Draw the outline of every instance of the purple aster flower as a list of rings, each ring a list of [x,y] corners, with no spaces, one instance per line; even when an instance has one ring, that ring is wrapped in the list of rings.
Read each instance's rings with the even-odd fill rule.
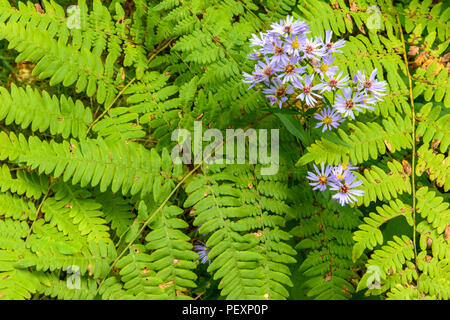
[[[208,260],[207,256],[209,253],[210,249],[208,248],[203,244],[199,245],[194,245],[194,251],[196,251],[199,256],[199,259],[202,264],[211,263],[211,260]]]
[[[263,57],[262,53],[257,50],[254,50],[250,55],[249,53],[247,57],[252,60],[258,60],[262,58]]]
[[[337,89],[341,89],[345,87],[350,79],[348,75],[341,79],[343,72],[341,71],[338,76],[335,74],[328,78],[328,80],[323,82],[323,88],[321,92],[326,91],[333,91]]]
[[[332,168],[332,175],[330,179],[330,180],[335,182],[336,183],[344,179],[345,175],[350,174],[347,172],[351,171],[349,169],[345,169],[341,166],[339,165]]]
[[[314,181],[308,184],[314,187],[313,190],[319,189],[321,191],[325,191],[329,182],[329,178],[331,171],[331,166],[326,165],[326,168],[324,168],[324,163],[322,163],[321,166],[321,170],[320,172],[315,164],[314,165],[315,173],[308,171],[307,178],[308,179]]]
[[[267,38],[267,34],[260,32],[260,37],[257,36],[259,35],[253,34],[252,33],[252,37],[250,40],[250,46],[257,46],[262,47],[266,44],[268,40]]]
[[[279,76],[279,78],[283,80],[283,83],[296,80],[301,80],[302,78],[301,74],[303,74],[306,68],[307,67],[296,67],[297,63],[299,62],[300,58],[296,57],[291,57],[290,61],[286,64],[282,66],[282,72]]]
[[[317,101],[314,97],[321,98],[321,96],[320,95],[313,92],[315,90],[320,90],[323,88],[323,84],[318,84],[314,86],[313,83],[314,75],[310,76],[311,75],[306,75],[304,80],[304,84],[302,81],[294,81],[293,83],[295,87],[300,88],[301,92],[297,97],[297,99],[299,99],[303,101],[305,100],[307,105],[310,106],[314,106]]]
[[[367,97],[364,101],[363,99],[363,104],[368,105],[376,105],[380,99],[378,99],[374,97]]]
[[[273,39],[273,40],[267,43],[266,44],[261,50],[262,53],[267,54],[274,54],[271,58],[274,63],[279,64],[284,64],[288,62],[289,61],[289,57],[287,55],[287,50],[288,48],[285,42],[279,39]]]
[[[274,95],[267,95],[269,96],[265,96],[269,99],[271,105],[275,104],[278,100],[278,98]]]
[[[334,181],[338,180],[336,181],[344,180],[346,176],[350,174],[354,174],[355,173],[351,170],[354,170],[359,168],[355,166],[353,166],[351,162],[347,162],[349,163],[339,163],[339,165],[333,167],[332,170],[332,175],[331,180]]]
[[[302,19],[297,19],[292,25],[292,34],[295,35],[299,35],[310,32],[309,31],[310,27],[306,22],[301,20]]]
[[[386,89],[386,85],[387,85],[386,81],[377,81],[376,78],[378,71],[376,67],[372,72],[369,78],[367,79],[364,71],[358,71],[356,75],[355,74],[358,85],[357,86],[358,90],[363,90],[365,94],[372,94],[376,99],[386,94],[384,92]]]
[[[249,89],[256,85],[256,83],[260,82],[264,80],[264,78],[261,74],[257,73],[249,74],[245,72],[243,74],[244,78],[243,82],[245,83],[249,83],[250,84]]]
[[[332,198],[337,201],[343,206],[348,203],[352,203],[357,200],[356,196],[363,196],[364,192],[363,190],[355,189],[364,183],[360,180],[355,182],[356,176],[353,172],[349,172],[344,175],[344,179],[331,181],[329,182],[330,190],[334,190],[338,191]]]
[[[326,130],[332,130],[332,127],[335,128],[339,127],[339,124],[344,121],[344,120],[339,113],[332,109],[328,107],[325,111],[325,109],[315,115],[314,118],[315,118],[321,121],[315,126],[317,128],[323,125],[322,133]]]
[[[335,58],[334,57],[330,55],[325,55],[320,62],[316,62],[312,65],[316,66],[315,71],[320,74],[320,75],[323,80],[326,75],[329,78],[335,75],[339,69],[337,66],[330,66],[333,62]]]
[[[286,52],[292,56],[300,56],[300,49],[303,45],[307,38],[305,35],[292,35],[286,38],[286,48],[287,46]]]
[[[277,67],[274,61],[269,61],[267,57],[265,57],[264,62],[262,61],[258,61],[257,65],[255,67],[255,71],[254,73],[261,75],[262,79],[262,80],[259,81],[265,81],[268,85],[271,76],[275,74],[275,72],[280,71],[281,71],[279,67]]]
[[[309,26],[303,21],[299,19],[295,21],[293,21],[293,16],[287,16],[285,20],[281,20],[280,23],[274,23],[271,25],[272,29],[270,33],[276,36],[283,36],[296,35],[301,34],[305,32],[309,29]]]
[[[346,117],[350,116],[353,120],[355,118],[353,110],[362,111],[361,107],[362,108],[366,108],[371,110],[375,109],[367,105],[362,102],[368,98],[364,95],[358,91],[353,97],[352,92],[348,86],[343,89],[343,96],[338,94],[336,97],[336,101],[334,107],[341,113]]]
[[[302,45],[301,50],[302,50],[304,54],[303,58],[310,59],[312,59],[325,56],[327,52],[325,47],[323,47],[323,43],[320,38],[315,38],[314,40],[310,39],[307,38]]]
[[[336,42],[331,42],[333,31],[329,30],[327,31],[326,32],[326,36],[324,44],[325,47],[329,53],[339,52],[343,52],[342,51],[337,49],[344,47],[346,41],[343,39],[339,40]]]
[[[280,103],[279,104],[279,108],[281,108],[283,103],[284,102],[288,100],[287,94],[293,94],[294,92],[293,87],[290,85],[284,85],[280,79],[276,78],[273,81],[274,86],[270,86],[270,88],[266,89],[263,90],[263,93],[269,94],[265,97],[268,97],[272,105],[276,102]]]

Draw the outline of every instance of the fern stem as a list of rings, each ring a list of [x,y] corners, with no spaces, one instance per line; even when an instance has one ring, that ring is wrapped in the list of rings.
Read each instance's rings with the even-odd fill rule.
[[[136,79],[136,77],[134,77],[118,94],[114,99],[108,106],[102,114],[92,122],[88,129],[86,133],[86,137],[88,135],[90,131],[96,123],[97,123],[108,113],[115,103],[123,93]]]
[[[407,54],[406,53],[406,46],[404,38],[401,24],[398,13],[396,15],[397,25],[398,23],[403,49],[403,57],[406,69],[406,73],[408,78],[409,84],[409,96],[411,105],[412,121],[412,145],[411,168],[411,174],[412,192],[413,200],[412,198],[413,231],[413,239],[414,253],[415,263],[417,267],[417,259],[416,236],[416,205],[415,182],[415,167],[416,145],[415,122],[415,111],[413,94],[412,83],[412,78],[409,70]]]
[[[33,226],[38,219],[39,212],[40,212],[43,205],[47,199],[49,195],[52,188],[56,181],[54,179],[50,184],[48,188],[47,192],[36,210],[36,215],[32,222],[31,227],[30,225],[29,231],[24,243],[24,250],[26,250],[26,245],[29,240],[30,236],[31,235]]]

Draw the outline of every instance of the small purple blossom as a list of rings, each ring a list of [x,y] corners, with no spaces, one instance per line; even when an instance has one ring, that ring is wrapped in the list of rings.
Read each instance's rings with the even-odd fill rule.
[[[261,32],[260,33],[260,37],[257,36],[259,35],[253,34],[252,33],[252,37],[250,40],[250,46],[257,46],[262,47],[266,44],[267,40],[267,35]]]
[[[315,126],[317,128],[323,125],[322,132],[326,130],[332,130],[332,128],[336,128],[339,127],[339,124],[344,121],[344,120],[339,113],[332,109],[328,107],[328,108],[323,110],[315,115],[314,118],[315,118],[321,121]]]
[[[364,183],[360,180],[356,181],[356,176],[354,173],[347,171],[348,172],[344,175],[344,179],[340,180],[331,181],[329,182],[330,190],[334,190],[338,191],[332,198],[337,201],[343,206],[348,203],[352,203],[357,201],[357,196],[363,196],[364,192],[363,190],[355,189]]]
[[[289,61],[289,57],[287,55],[287,50],[288,48],[286,44],[283,40],[277,39],[273,39],[273,40],[267,43],[266,44],[261,50],[262,53],[267,55],[268,54],[272,54],[273,56],[271,57],[272,61],[276,64],[284,64],[288,62]]]
[[[362,108],[366,108],[371,110],[375,109],[367,105],[362,102],[368,98],[364,95],[358,91],[355,95],[352,95],[352,90],[348,87],[343,88],[343,96],[337,94],[334,107],[341,113],[346,117],[350,117],[353,119],[355,118],[353,110],[362,111]]]
[[[283,82],[284,83],[291,81],[297,81],[302,79],[302,75],[305,71],[306,67],[301,67],[297,66],[298,63],[300,59],[299,58],[294,56],[291,59],[288,63],[282,66],[282,71],[279,77]]]
[[[339,69],[337,66],[331,66],[331,65],[334,61],[334,57],[330,55],[327,55],[322,58],[322,60],[314,63],[313,64],[316,68],[316,72],[320,74],[320,75],[323,80],[325,76],[329,78],[335,75]]]
[[[303,21],[299,20],[294,21],[292,16],[287,16],[285,20],[281,20],[280,23],[274,23],[270,26],[272,27],[271,34],[277,36],[286,36],[302,34],[309,30],[309,26]]]
[[[304,42],[301,48],[304,54],[303,58],[307,59],[311,59],[318,58],[325,56],[327,54],[326,49],[327,48],[323,47],[323,43],[320,38],[315,38],[314,40],[310,39],[307,38]]]
[[[305,35],[295,36],[293,35],[286,38],[286,44],[287,50],[286,48],[287,53],[291,55],[292,56],[299,57],[300,55],[300,50],[306,40],[307,39]]]
[[[249,83],[250,84],[249,89],[256,85],[256,83],[263,81],[264,79],[262,75],[257,73],[251,74],[244,72],[243,74],[244,78],[243,82],[245,83]]]
[[[313,190],[319,189],[321,191],[325,191],[329,182],[329,178],[331,171],[332,167],[327,165],[325,169],[324,164],[323,162],[321,165],[321,171],[319,171],[319,170],[315,164],[314,163],[314,168],[316,173],[310,172],[308,171],[307,179],[314,181],[310,183],[309,184],[314,187]]]
[[[252,53],[247,56],[249,59],[254,60],[258,60],[262,58],[263,56],[263,54],[257,50],[254,50]]]
[[[377,104],[379,99],[378,99],[374,97],[369,97],[364,100],[363,101],[364,104],[367,105],[373,105]]]
[[[293,87],[290,85],[284,85],[280,79],[276,78],[272,80],[274,85],[270,86],[270,88],[262,90],[264,94],[265,93],[269,95],[267,96],[270,100],[272,105],[276,102],[278,102],[280,109],[282,106],[283,102],[287,101],[288,99],[287,95],[290,94],[294,93]]]
[[[270,61],[267,57],[265,57],[264,61],[258,61],[257,65],[255,67],[255,72],[253,73],[260,75],[262,79],[257,82],[264,81],[268,84],[271,76],[275,74],[278,71],[280,71],[280,68],[276,66],[275,62],[274,61]]]
[[[327,81],[323,81],[323,88],[321,92],[326,91],[333,91],[335,90],[344,88],[347,84],[350,79],[348,75],[344,76],[341,80],[343,73],[342,71],[337,75],[333,75],[329,77]]]
[[[269,99],[270,105],[271,105],[275,104],[278,100],[278,98],[274,95],[269,95],[265,96]]]
[[[358,71],[356,75],[356,79],[357,85],[358,90],[362,90],[366,94],[372,94],[376,99],[386,94],[384,92],[386,89],[387,84],[386,81],[377,81],[376,78],[378,71],[376,67],[372,72],[369,78],[366,78],[365,71]]]
[[[343,52],[342,51],[337,49],[344,47],[346,41],[343,39],[339,40],[336,42],[331,42],[333,31],[329,30],[327,31],[326,32],[326,36],[324,44],[325,47],[329,53],[339,52]]]
[[[313,91],[320,90],[324,87],[323,86],[322,84],[313,85],[313,83],[314,75],[310,76],[311,75],[306,75],[304,81],[305,82],[299,81],[294,81],[293,83],[295,87],[301,90],[301,93],[296,97],[302,101],[306,101],[307,106],[314,106],[317,101],[315,98],[320,98],[322,97],[318,94],[313,92]]]
[[[202,264],[211,263],[211,259],[210,261],[207,257],[209,253],[210,249],[205,246],[207,245],[202,244],[200,245],[194,245],[194,251],[196,251],[199,256],[199,259]]]
[[[330,180],[335,182],[336,183],[341,180],[343,180],[346,174],[348,174],[349,170],[347,169],[345,169],[341,166],[339,165],[332,168],[332,175]]]
[[[345,179],[345,177],[349,174],[354,174],[352,170],[355,170],[359,168],[357,166],[353,166],[351,162],[347,162],[349,163],[339,163],[339,165],[335,166],[332,168],[332,172],[331,181],[339,181]]]

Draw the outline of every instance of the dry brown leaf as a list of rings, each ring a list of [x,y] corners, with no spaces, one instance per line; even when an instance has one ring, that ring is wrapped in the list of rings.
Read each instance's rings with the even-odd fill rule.
[[[445,229],[444,238],[446,241],[450,238],[450,225],[447,225]]]
[[[164,283],[163,283],[158,286],[162,289],[163,289],[167,287],[172,284],[173,284],[174,281],[172,279],[171,281]]]
[[[408,53],[408,56],[412,57],[417,55],[419,52],[419,47],[417,46],[410,46]]]
[[[387,148],[389,151],[390,152],[392,152],[392,147],[388,141],[386,140],[384,140],[384,143]]]
[[[42,8],[40,4],[36,3],[35,5],[37,12],[42,13],[40,14],[45,14],[45,12]]]
[[[411,166],[407,160],[402,160],[402,163],[404,171],[405,174],[410,175],[412,170],[411,167]]]
[[[357,10],[358,12],[358,8],[356,2],[352,2],[350,5],[350,11],[356,12]]]

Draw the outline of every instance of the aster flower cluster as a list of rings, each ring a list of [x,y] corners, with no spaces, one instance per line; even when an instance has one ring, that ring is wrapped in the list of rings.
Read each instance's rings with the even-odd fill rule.
[[[314,190],[326,191],[328,188],[332,191],[338,191],[331,197],[335,200],[339,202],[342,206],[357,201],[357,196],[362,196],[365,192],[357,188],[363,184],[361,180],[356,181],[356,175],[353,170],[359,168],[354,166],[350,163],[346,164],[342,163],[336,166],[326,166],[326,168],[322,162],[320,171],[315,164],[314,166],[315,172],[308,172],[307,177],[311,181],[310,184]]]
[[[253,74],[244,73],[244,82],[250,84],[250,88],[255,86],[262,87],[262,91],[269,100],[271,105],[276,105],[280,108],[293,96],[308,107],[315,107],[319,105],[326,105],[314,116],[318,121],[316,128],[322,127],[322,132],[336,128],[347,118],[355,119],[354,111],[374,110],[374,106],[385,94],[386,82],[377,80],[377,68],[367,77],[364,71],[358,71],[351,80],[349,76],[339,71],[338,67],[332,65],[335,59],[334,54],[343,51],[339,50],[345,46],[345,40],[332,41],[333,31],[326,31],[325,40],[320,36],[308,37],[310,27],[301,19],[294,21],[292,16],[287,16],[285,19],[271,25],[271,30],[257,35],[253,35],[250,41],[252,47],[257,47],[248,57],[256,62]],[[331,102],[324,95],[332,96]]]
[[[272,105],[276,105],[280,108],[294,98],[302,103],[303,108],[309,108],[320,107],[314,116],[318,122],[315,127],[322,128],[322,132],[338,128],[347,118],[355,119],[355,111],[361,112],[365,109],[373,111],[375,106],[385,94],[387,82],[377,80],[378,69],[374,69],[368,76],[362,69],[352,77],[339,70],[338,66],[333,65],[335,59],[334,54],[340,52],[345,45],[345,39],[333,41],[333,31],[326,31],[324,40],[321,36],[309,36],[309,25],[299,19],[295,21],[291,15],[285,19],[271,25],[271,29],[264,33],[253,35],[250,41],[254,49],[249,58],[256,61],[253,74],[244,73],[244,82],[250,84],[249,88],[256,87],[260,88]],[[362,181],[356,181],[355,167],[342,164],[335,166],[322,165],[320,170],[314,165],[315,172],[308,172],[308,178],[313,189],[338,191],[332,197],[342,205],[356,201],[356,196],[363,196],[363,191],[356,188],[362,185]]]

